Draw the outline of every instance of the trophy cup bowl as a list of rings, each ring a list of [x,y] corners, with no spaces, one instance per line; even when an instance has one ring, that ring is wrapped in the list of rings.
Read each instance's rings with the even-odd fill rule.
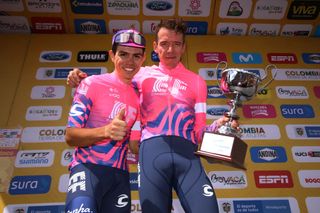
[[[219,87],[226,97],[230,99],[229,104],[231,107],[230,111],[225,113],[225,116],[229,117],[230,121],[218,128],[217,132],[204,132],[203,139],[196,154],[207,159],[210,162],[216,162],[228,165],[234,167],[246,170],[244,163],[248,145],[241,139],[241,134],[231,126],[232,120],[238,120],[239,118],[236,112],[237,108],[242,106],[242,102],[251,100],[257,93],[271,83],[275,76],[261,88],[258,87],[264,79],[260,78],[257,74],[242,69],[234,68],[222,69],[220,83],[218,80]],[[265,70],[267,71],[271,68],[277,68],[273,65],[268,65]],[[224,63],[226,68],[226,62],[220,62],[217,66],[217,71],[219,70],[219,66]]]

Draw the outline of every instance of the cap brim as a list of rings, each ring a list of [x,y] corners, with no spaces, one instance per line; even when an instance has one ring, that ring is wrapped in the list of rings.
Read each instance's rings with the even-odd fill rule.
[[[134,43],[122,43],[124,44],[119,44],[119,46],[125,46],[139,48],[145,48],[145,46],[136,44]]]

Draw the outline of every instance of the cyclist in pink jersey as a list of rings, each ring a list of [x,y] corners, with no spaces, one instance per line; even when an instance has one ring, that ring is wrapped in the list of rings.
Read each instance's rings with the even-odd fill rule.
[[[185,49],[185,36],[186,26],[179,20],[165,20],[160,22],[156,30],[156,40],[153,44],[154,50],[158,55],[160,60],[160,65],[142,68],[133,78],[133,82],[140,92],[141,128],[142,132],[139,150],[139,195],[143,213],[164,213],[171,212],[172,202],[172,187],[176,191],[183,209],[188,213],[213,213],[218,212],[218,205],[212,185],[203,168],[199,157],[194,155],[204,130],[213,131],[230,119],[224,116],[206,127],[206,105],[207,89],[205,81],[193,72],[185,68],[180,61]],[[75,85],[86,75],[78,70],[73,70],[68,77],[68,81],[71,85]],[[238,127],[238,122],[234,121],[232,127]]]
[[[130,130],[136,120],[139,110],[139,100],[136,92],[131,83],[132,78],[139,70],[145,59],[145,40],[142,34],[133,30],[124,30],[116,33],[113,37],[112,44],[112,48],[109,52],[110,57],[115,67],[113,72],[101,75],[91,76],[82,81],[76,91],[70,111],[68,121],[66,132],[66,142],[71,146],[75,146],[72,162],[69,167],[70,173],[68,191],[66,201],[66,213],[79,212],[102,213],[109,212],[120,213],[118,212],[129,213],[131,210],[131,203],[129,175],[126,158],[129,142]]]

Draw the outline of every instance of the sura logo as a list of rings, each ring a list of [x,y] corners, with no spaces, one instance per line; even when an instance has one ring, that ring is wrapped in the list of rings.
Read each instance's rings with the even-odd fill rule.
[[[122,208],[128,205],[128,199],[129,199],[128,195],[124,194],[122,194],[118,196],[118,200],[116,205],[114,206],[121,208]]]
[[[89,208],[82,207],[84,206],[83,202],[80,207],[73,210],[68,210],[67,213],[92,213],[93,211]]]

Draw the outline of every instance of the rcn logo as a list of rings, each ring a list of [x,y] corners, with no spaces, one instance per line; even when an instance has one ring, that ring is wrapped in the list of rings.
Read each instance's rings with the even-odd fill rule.
[[[281,105],[281,112],[283,117],[286,118],[314,118],[315,116],[313,109],[310,105]]]
[[[51,182],[51,176],[45,175],[40,175],[38,176],[15,176],[11,181],[9,188],[9,194],[13,195],[20,194],[43,194],[48,192],[50,188]]]

